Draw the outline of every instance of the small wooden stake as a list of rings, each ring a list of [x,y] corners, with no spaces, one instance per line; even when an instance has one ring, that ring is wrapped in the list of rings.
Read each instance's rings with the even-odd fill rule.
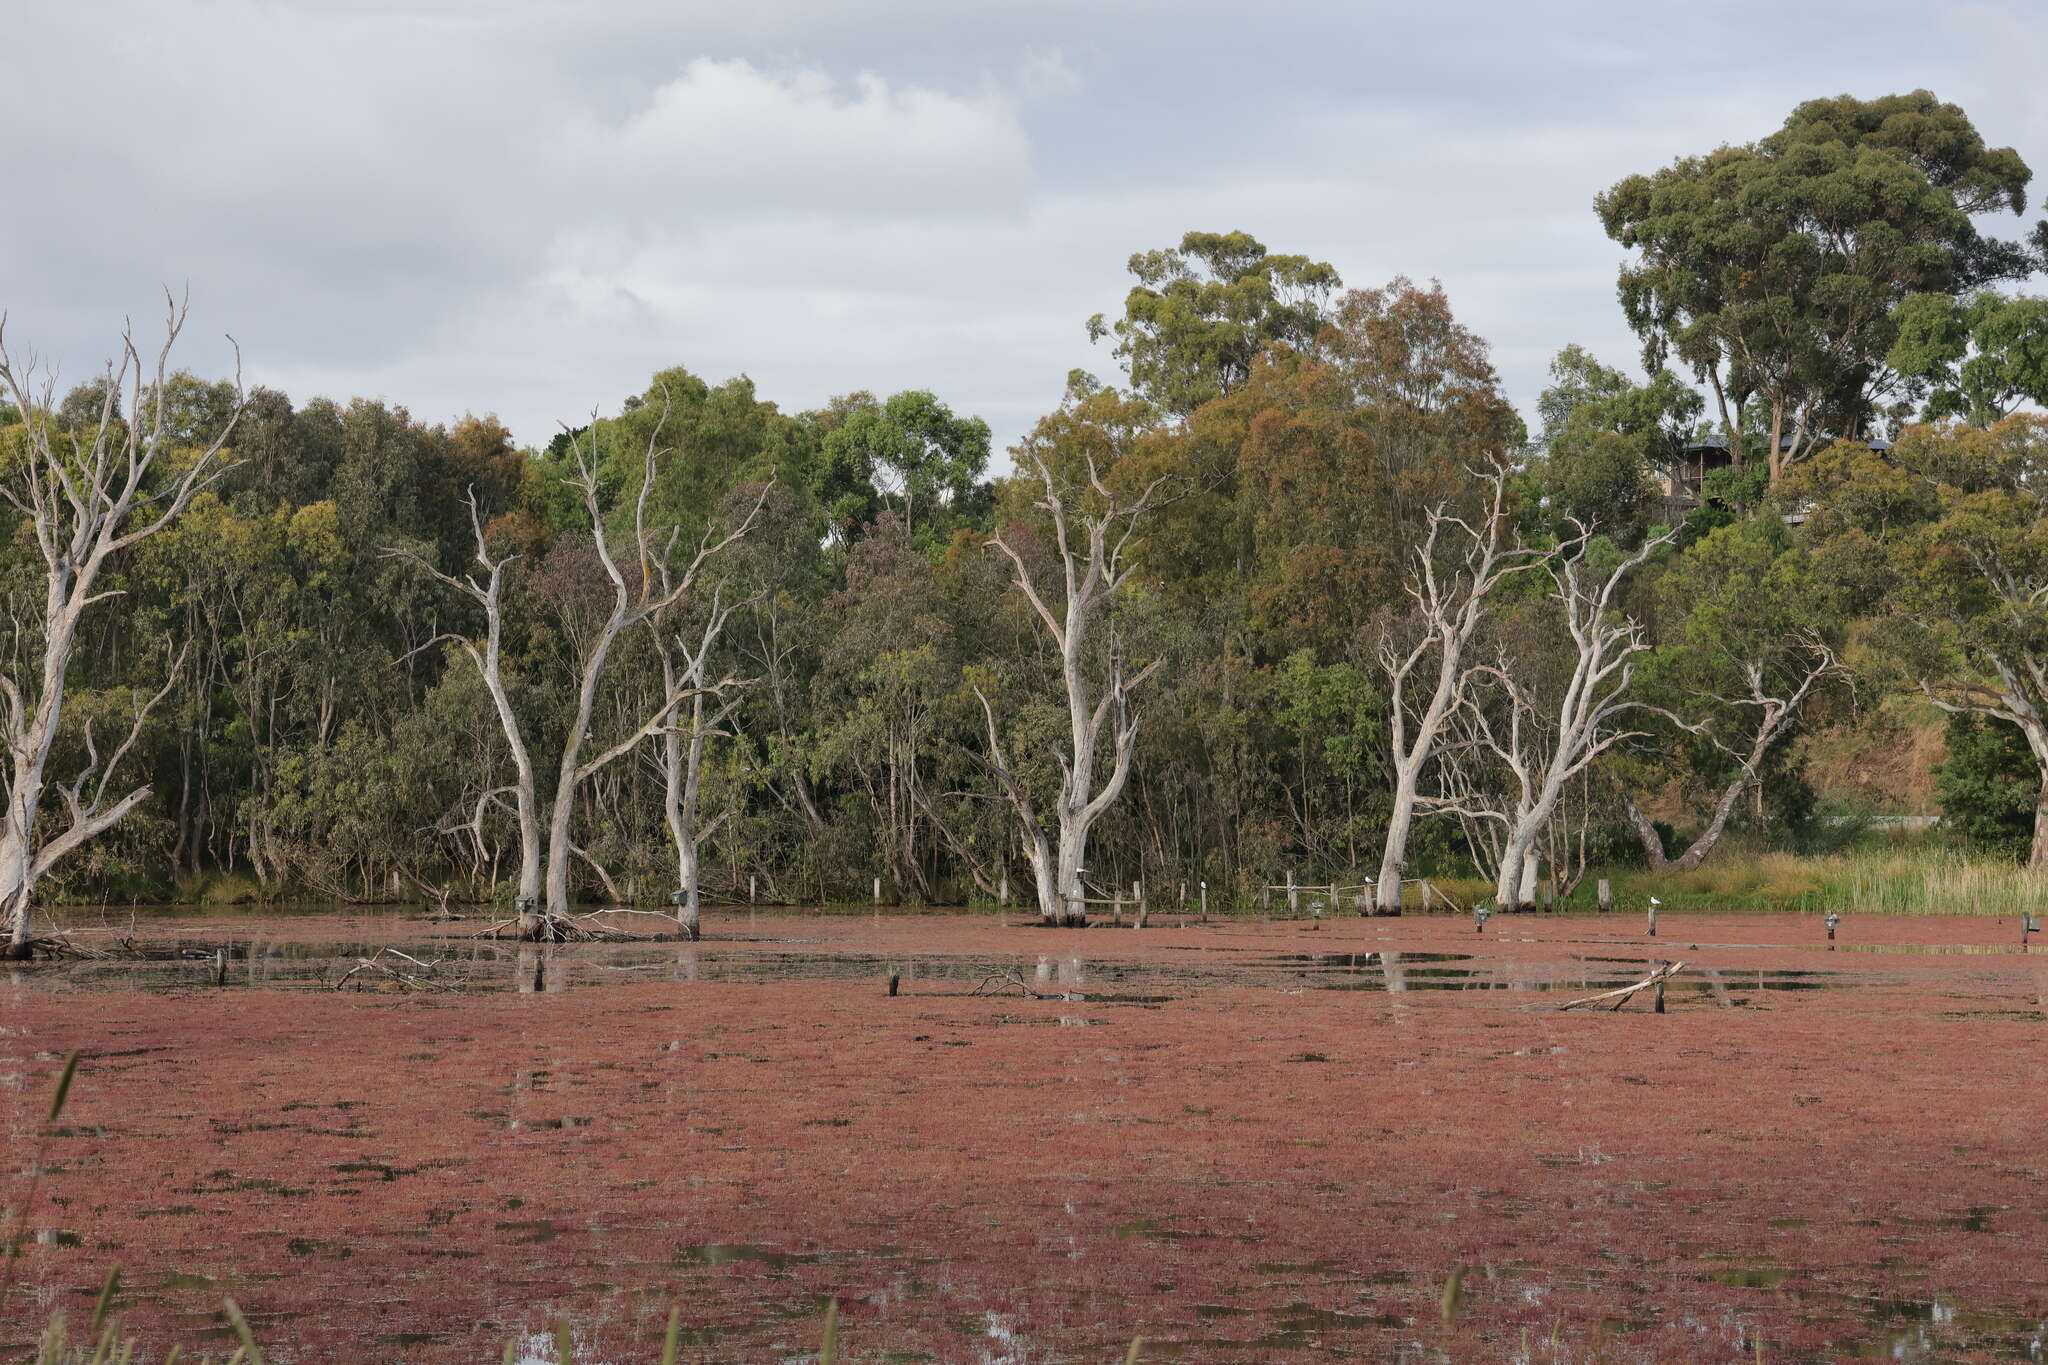
[[[1207,888],[1206,879],[1199,882],[1199,913],[1201,922],[1206,924],[1207,904]]]
[[[879,875],[873,879],[872,897],[874,905],[878,906],[882,905],[882,879]]]
[[[1598,881],[1597,886],[1598,908],[1601,913],[1610,913],[1613,907],[1612,898],[1612,888],[1610,880],[1603,878]]]
[[[900,983],[900,973],[892,972],[888,979],[888,994],[891,998],[898,996]]]

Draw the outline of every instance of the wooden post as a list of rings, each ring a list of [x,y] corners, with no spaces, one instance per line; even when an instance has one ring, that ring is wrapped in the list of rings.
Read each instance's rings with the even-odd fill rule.
[[[882,879],[879,875],[873,878],[872,888],[873,904],[879,907],[882,903]]]
[[[757,904],[757,890],[758,874],[750,874],[749,881],[749,887],[748,902],[750,906]]]
[[[1290,919],[1299,913],[1299,899],[1294,870],[1290,868],[1286,875],[1286,891]]]
[[[1655,985],[1654,1012],[1658,1014],[1666,1013],[1665,1002],[1665,978],[1660,978]],[[1663,960],[1659,960],[1657,966],[1660,971],[1668,967],[1669,963]]]
[[[1141,882],[1133,882],[1132,894],[1136,909],[1133,928],[1142,929],[1146,926],[1147,912],[1147,907]]]
[[[1424,878],[1420,880],[1421,896],[1421,910],[1426,914],[1431,911],[1433,895],[1430,879]]]
[[[1201,922],[1206,924],[1207,894],[1207,881],[1202,879],[1199,883],[1199,913]]]
[[[1653,903],[1648,906],[1647,913],[1647,931],[1649,936],[1657,936],[1657,905]]]
[[[1597,884],[1598,909],[1602,914],[1612,911],[1612,888],[1610,879],[1601,878]]]
[[[1003,908],[1007,908],[1009,904],[1009,880],[1006,868],[1001,874],[998,893],[999,905]]]
[[[225,948],[217,948],[215,955],[216,976],[215,985],[223,988],[227,983],[227,964]]]
[[[900,983],[900,973],[892,972],[888,979],[888,995],[895,998],[898,994]]]
[[[1113,888],[1111,893],[1112,913],[1112,925],[1121,925],[1121,915],[1123,904],[1121,892]]]

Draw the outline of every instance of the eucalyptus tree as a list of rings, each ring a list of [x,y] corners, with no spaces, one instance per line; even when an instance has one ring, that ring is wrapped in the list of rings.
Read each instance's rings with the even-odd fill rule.
[[[2037,765],[2039,783],[2029,867],[2048,873],[2048,416],[2019,413],[1987,429],[1947,422],[1908,428],[1886,455],[1844,443],[1823,454],[1787,492],[1812,504],[1805,531],[1814,543],[1815,574],[1844,608],[1874,617],[1864,635],[1866,670],[1897,677],[1941,710],[1999,721],[2023,735]]]
[[[1957,416],[1979,426],[1990,426],[2025,404],[2048,408],[2048,298],[2004,295],[1987,289],[1960,299],[1943,294],[1919,294],[1905,300],[1899,311],[1899,335],[1890,356],[1892,366],[1929,389],[1923,415],[1930,421]]]
[[[591,528],[591,547],[609,590],[608,610],[576,647],[574,706],[561,742],[543,834],[541,779],[507,681],[503,653],[506,574],[521,554],[495,550],[474,491],[466,495],[476,568],[459,576],[441,571],[419,549],[392,546],[386,553],[409,562],[478,605],[484,617],[483,639],[445,634],[428,643],[453,641],[478,671],[489,693],[514,765],[513,798],[519,836],[518,933],[526,940],[557,940],[575,934],[570,915],[570,866],[577,853],[571,829],[579,789],[601,770],[673,724],[678,705],[695,695],[725,693],[735,685],[730,677],[708,686],[692,685],[687,676],[666,678],[660,697],[613,743],[586,757],[594,714],[616,644],[633,627],[670,609],[694,590],[705,563],[747,534],[760,505],[717,539],[707,530],[689,561],[670,572],[677,536],[648,525],[647,506],[655,486],[661,424],[657,421],[646,443],[630,525],[624,532],[608,529],[598,476],[600,424],[594,419],[570,445],[576,473],[565,482],[579,494]]]
[[[1971,216],[2000,209],[2023,212],[2029,171],[2011,149],[1989,149],[1961,110],[1923,91],[1865,102],[1848,97],[1800,105],[1777,133],[1758,142],[1683,158],[1654,174],[1629,176],[1598,196],[1595,206],[1610,237],[1636,254],[1620,271],[1620,298],[1652,371],[1674,357],[1708,385],[1736,465],[1767,459],[1772,481],[1835,437],[1866,434],[1879,403],[1899,392],[1899,376],[1885,363],[1897,337],[1896,309],[1912,293],[1950,292],[2027,269],[2024,251],[1983,238]]]
[[[929,902],[935,893],[931,857],[939,837],[929,781],[945,728],[945,700],[958,685],[962,670],[955,656],[956,634],[931,561],[911,547],[908,527],[896,513],[886,513],[847,552],[844,589],[825,603],[832,624],[813,689],[820,706],[814,758],[818,770],[844,779],[861,794],[863,811],[873,828],[874,871],[885,875],[898,894]]]
[[[650,632],[660,665],[663,695],[681,698],[661,730],[660,764],[664,818],[675,854],[677,875],[676,914],[679,933],[693,941],[701,936],[701,892],[703,848],[734,815],[736,806],[730,802],[707,821],[702,814],[707,742],[735,737],[734,723],[753,679],[729,681],[722,687],[712,681],[711,659],[724,645],[727,628],[736,613],[759,605],[760,595],[745,597],[729,571],[709,586],[708,602],[678,601],[669,613],[649,618]],[[726,513],[749,522],[759,519],[767,489],[741,487],[726,500]],[[664,593],[672,586],[669,562],[665,555],[654,562]]]
[[[722,695],[712,690],[709,660],[738,604],[728,600],[721,584],[692,630],[678,630],[672,639],[657,626],[655,634],[665,696],[687,697],[687,712],[680,701],[661,730],[661,764],[664,817],[675,852],[677,873],[676,916],[679,932],[691,941],[701,937],[701,875],[703,847],[733,813],[730,805],[707,821],[701,815],[706,741],[733,735],[728,726],[743,700],[737,684]]]
[[[1327,300],[1342,282],[1332,266],[1298,255],[1275,255],[1246,232],[1187,232],[1177,247],[1132,254],[1127,269],[1139,281],[1128,291],[1122,317],[1110,324],[1099,313],[1088,321],[1089,336],[1096,341],[1113,332],[1118,339],[1114,354],[1126,364],[1133,387],[1172,414],[1183,415],[1247,380],[1259,356],[1277,342],[1300,351],[1312,343],[1327,318]]]
[[[1684,871],[1697,866],[1716,848],[1743,796],[1756,796],[1759,816],[1766,767],[1808,720],[1811,709],[1848,678],[1838,652],[1846,624],[1812,574],[1810,555],[1781,518],[1767,515],[1716,528],[1684,548],[1655,587],[1661,615],[1665,618],[1657,645],[1638,670],[1638,695],[1666,715],[1686,720],[1660,728],[1656,737],[1666,759],[1646,764],[1650,775],[1706,785],[1712,795],[1702,831],[1674,855],[1628,790],[1620,799],[1653,871]]]
[[[1375,907],[1398,914],[1402,876],[1418,805],[1433,804],[1421,791],[1422,776],[1476,679],[1488,666],[1472,658],[1473,645],[1486,622],[1490,599],[1508,579],[1546,563],[1550,555],[1521,545],[1506,500],[1511,471],[1503,465],[1487,474],[1488,495],[1480,511],[1469,519],[1440,504],[1428,513],[1426,533],[1404,587],[1414,604],[1412,634],[1405,641],[1390,629],[1379,642],[1379,662],[1388,679],[1388,719],[1392,752],[1392,799],[1375,888]]]
[[[901,391],[882,402],[863,392],[835,402],[818,449],[823,471],[820,499],[834,526],[845,532],[871,524],[884,510],[895,513],[911,541],[927,548],[942,544],[955,525],[987,511],[988,491],[983,479],[990,452],[990,431],[981,418],[959,416],[929,391]]]
[[[1577,526],[1573,537],[1542,563],[1551,591],[1480,673],[1486,689],[1474,688],[1458,713],[1460,760],[1441,765],[1447,781],[1440,807],[1496,826],[1499,836],[1493,847],[1497,907],[1503,910],[1529,907],[1535,900],[1539,845],[1575,782],[1614,747],[1643,733],[1628,724],[1643,704],[1630,694],[1636,659],[1650,645],[1642,625],[1623,611],[1619,596],[1630,577],[1677,533],[1669,530],[1624,555]]]
[[[6,805],[0,816],[0,910],[8,929],[7,956],[26,959],[34,947],[32,910],[35,887],[61,859],[123,819],[152,793],[147,784],[119,791],[115,782],[141,736],[150,713],[167,695],[178,672],[174,661],[160,690],[134,697],[127,734],[103,753],[88,717],[81,738],[84,761],[64,778],[53,780],[48,766],[61,730],[79,627],[92,607],[120,593],[103,585],[102,575],[128,550],[171,526],[196,496],[232,467],[225,453],[244,399],[238,381],[230,410],[201,445],[179,443],[178,413],[170,406],[169,358],[186,321],[186,303],[168,300],[164,340],[148,360],[129,329],[124,331],[118,357],[107,365],[90,408],[67,417],[58,411],[53,376],[10,348],[0,327],[0,382],[20,419],[0,433],[10,450],[0,491],[34,544],[42,567],[41,595],[10,603],[11,632],[0,674],[0,728],[8,746]],[[45,799],[53,789],[64,807],[64,824],[53,832],[46,825]]]
[[[1130,544],[1148,516],[1162,502],[1169,478],[1162,474],[1130,488],[1113,482],[1119,464],[1156,430],[1153,405],[1106,388],[1088,391],[1077,384],[1061,410],[1045,419],[1015,451],[1019,484],[1049,536],[1049,544],[1033,544],[1029,527],[1009,524],[987,541],[1010,561],[1014,582],[1056,653],[1068,731],[1057,755],[1061,775],[1049,822],[1004,749],[994,710],[985,690],[977,688],[987,726],[990,768],[1021,823],[1042,920],[1048,924],[1085,922],[1084,865],[1090,832],[1122,794],[1129,779],[1140,724],[1132,699],[1162,660],[1133,667],[1109,613],[1136,572]],[[1110,770],[1100,775],[1097,766],[1106,757]]]
[[[1644,534],[1656,511],[1658,492],[1653,475],[1679,475],[1704,402],[1699,394],[1667,370],[1659,370],[1642,384],[1605,365],[1578,345],[1568,345],[1553,358],[1549,371],[1551,381],[1537,400],[1541,426],[1536,443],[1542,455],[1535,469],[1541,475],[1547,507],[1557,515],[1603,526],[1612,537],[1632,545]]]

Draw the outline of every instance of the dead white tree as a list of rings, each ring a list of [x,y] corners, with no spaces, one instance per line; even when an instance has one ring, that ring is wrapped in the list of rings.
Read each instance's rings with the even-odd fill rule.
[[[1484,620],[1487,600],[1503,581],[1544,561],[1551,553],[1532,552],[1519,544],[1504,507],[1509,470],[1501,467],[1488,473],[1489,498],[1477,526],[1439,504],[1428,513],[1428,529],[1404,588],[1413,600],[1420,634],[1403,650],[1391,630],[1380,640],[1379,661],[1388,678],[1393,794],[1374,899],[1376,910],[1397,913],[1408,844],[1419,803],[1420,781],[1477,668],[1468,662],[1469,650]],[[1428,692],[1418,697],[1419,685],[1427,685]]]
[[[1698,867],[1717,845],[1738,802],[1746,792],[1761,790],[1762,769],[1770,751],[1791,731],[1812,691],[1826,679],[1845,673],[1835,652],[1820,635],[1807,629],[1795,633],[1789,658],[1790,670],[1774,688],[1767,680],[1764,662],[1752,660],[1741,663],[1746,692],[1711,699],[1755,716],[1743,742],[1729,743],[1708,726],[1695,729],[1737,764],[1737,774],[1722,788],[1707,826],[1678,857],[1669,856],[1661,834],[1631,796],[1624,794],[1623,803],[1654,872],[1682,872]]]
[[[484,610],[485,632],[482,642],[460,635],[441,635],[427,645],[454,640],[477,668],[491,696],[515,766],[514,804],[519,832],[518,933],[525,940],[559,940],[576,934],[570,917],[569,870],[578,853],[571,830],[577,793],[591,777],[670,725],[679,705],[696,693],[721,694],[735,685],[731,678],[699,688],[685,677],[665,681],[664,695],[626,735],[593,756],[584,756],[598,697],[617,641],[631,628],[667,610],[691,592],[705,563],[748,533],[761,504],[721,538],[706,532],[689,564],[679,574],[668,570],[677,534],[660,537],[648,527],[646,514],[668,411],[667,400],[646,445],[630,540],[615,549],[598,493],[597,416],[572,445],[579,474],[568,482],[580,491],[592,526],[592,545],[611,590],[611,610],[578,649],[576,705],[562,742],[543,840],[539,780],[520,719],[507,687],[502,665],[505,571],[519,555],[493,555],[473,489],[467,499],[481,581],[474,571],[457,576],[442,572],[417,550],[396,546],[385,553],[411,562],[438,581],[470,598]],[[631,578],[619,564],[622,550],[637,561]]]
[[[1085,891],[1080,879],[1090,830],[1124,792],[1139,730],[1131,696],[1161,665],[1158,659],[1128,674],[1120,643],[1111,638],[1106,673],[1099,684],[1090,672],[1091,652],[1107,607],[1128,582],[1133,570],[1125,552],[1144,514],[1158,505],[1163,476],[1132,495],[1118,495],[1104,483],[1091,457],[1086,486],[1063,486],[1045,453],[1028,447],[1018,453],[1025,473],[1039,483],[1042,495],[1035,505],[1050,520],[1057,557],[1057,597],[1043,593],[1023,552],[1000,532],[987,543],[1011,559],[1015,583],[1058,651],[1070,725],[1069,747],[1058,756],[1063,773],[1050,836],[1035,804],[1003,753],[993,706],[978,687],[989,736],[989,761],[997,782],[1019,817],[1043,922],[1050,924],[1085,924]],[[1111,767],[1098,785],[1097,766],[1106,740]]]
[[[680,703],[663,726],[661,771],[664,785],[664,812],[677,857],[678,877],[675,899],[678,932],[691,941],[701,936],[701,850],[733,813],[730,806],[706,822],[700,816],[705,743],[708,739],[733,735],[728,727],[741,702],[745,681],[732,683],[722,692],[708,682],[709,659],[733,613],[750,602],[726,603],[723,585],[717,587],[695,638],[665,635],[657,622],[654,636],[667,695],[687,695],[687,712]]]
[[[97,412],[74,422],[59,417],[54,373],[9,349],[0,316],[0,384],[19,417],[0,493],[32,531],[43,566],[43,602],[11,614],[6,662],[0,666],[0,729],[8,748],[5,811],[0,817],[0,912],[9,930],[5,956],[25,960],[34,950],[32,907],[35,886],[62,858],[121,820],[152,793],[147,784],[117,793],[113,781],[170,683],[136,704],[125,738],[103,755],[88,722],[83,737],[86,761],[68,782],[51,782],[47,766],[62,723],[68,675],[83,616],[94,604],[120,594],[100,587],[101,574],[115,557],[173,523],[196,495],[234,467],[222,454],[246,405],[237,364],[236,402],[227,421],[198,448],[181,448],[165,406],[169,358],[187,318],[187,304],[168,295],[165,336],[152,361],[146,361],[129,327],[123,333],[119,357],[105,367]],[[67,822],[53,834],[44,828],[42,804],[53,785],[64,803]]]
[[[1616,745],[1642,733],[1625,728],[1623,717],[1644,705],[1628,696],[1635,656],[1649,647],[1640,625],[1617,610],[1614,599],[1629,576],[1677,533],[1670,531],[1651,539],[1603,573],[1591,568],[1584,555],[1586,532],[1582,526],[1566,552],[1546,562],[1562,628],[1573,650],[1553,696],[1546,696],[1545,671],[1532,660],[1526,669],[1507,653],[1481,670],[1499,704],[1490,708],[1481,697],[1469,697],[1460,709],[1461,747],[1467,754],[1487,754],[1510,779],[1505,798],[1489,796],[1490,786],[1467,779],[1456,795],[1435,804],[1471,819],[1494,820],[1503,828],[1497,851],[1496,906],[1507,911],[1535,903],[1538,843],[1567,793],[1568,784]]]

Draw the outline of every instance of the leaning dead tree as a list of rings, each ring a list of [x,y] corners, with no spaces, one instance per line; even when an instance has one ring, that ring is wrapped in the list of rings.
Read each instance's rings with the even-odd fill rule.
[[[576,706],[561,745],[543,833],[540,783],[521,720],[507,687],[502,658],[506,571],[520,556],[493,554],[473,489],[467,497],[478,569],[457,576],[442,572],[418,551],[403,547],[386,550],[474,601],[483,611],[485,630],[482,640],[445,634],[427,645],[453,640],[477,668],[494,705],[515,769],[512,786],[520,849],[517,931],[527,941],[556,941],[582,935],[571,916],[570,868],[580,854],[571,837],[577,793],[595,774],[669,726],[680,704],[698,694],[723,694],[735,685],[730,677],[705,687],[691,683],[687,676],[667,680],[661,699],[618,741],[586,757],[597,700],[617,642],[629,629],[666,611],[693,591],[703,565],[750,530],[760,504],[721,539],[706,533],[689,563],[678,572],[669,571],[677,535],[661,536],[647,526],[646,512],[655,477],[660,435],[668,414],[666,402],[647,444],[629,539],[607,529],[598,490],[596,418],[572,447],[579,474],[568,482],[580,491],[592,526],[592,545],[612,593],[609,613],[578,649]],[[629,552],[631,575],[618,561]]]
[[[52,780],[48,764],[62,725],[67,681],[82,619],[93,605],[120,593],[100,586],[101,575],[115,557],[170,525],[200,492],[233,467],[222,455],[246,403],[237,373],[235,406],[219,431],[198,449],[177,446],[165,404],[170,355],[186,320],[187,305],[167,297],[165,335],[152,360],[146,360],[130,329],[123,332],[119,358],[106,366],[97,411],[76,423],[58,417],[54,375],[8,349],[0,317],[0,385],[18,413],[0,493],[31,531],[42,563],[42,600],[10,612],[6,657],[0,665],[0,731],[7,743],[5,812],[0,817],[0,910],[9,931],[4,956],[24,960],[34,951],[32,911],[34,887],[62,858],[121,820],[152,793],[147,784],[120,791],[115,780],[152,710],[169,693],[171,682],[136,703],[126,735],[104,753],[89,721],[82,735],[85,763],[66,780]],[[46,828],[43,805],[53,789],[65,807],[60,829]]]
[[[1131,695],[1159,668],[1159,659],[1129,673],[1119,641],[1110,639],[1106,667],[1099,681],[1090,666],[1106,611],[1134,572],[1125,552],[1136,528],[1157,502],[1165,479],[1156,479],[1133,495],[1116,494],[1106,485],[1091,457],[1086,485],[1064,484],[1044,452],[1027,447],[1018,453],[1025,473],[1039,483],[1042,495],[1035,505],[1050,521],[1057,558],[1054,592],[1044,592],[1020,548],[1000,532],[987,542],[1011,560],[1014,582],[1058,651],[1070,730],[1067,750],[1059,754],[1062,776],[1050,828],[1003,751],[993,707],[978,687],[988,731],[990,765],[1001,789],[1019,817],[1044,924],[1085,924],[1085,890],[1080,879],[1090,830],[1122,794],[1129,777],[1139,729]],[[1109,772],[1098,781],[1098,765],[1107,750]]]
[[[1419,635],[1403,650],[1390,632],[1380,641],[1380,664],[1388,678],[1393,797],[1374,897],[1376,910],[1399,913],[1402,874],[1419,799],[1421,778],[1478,668],[1469,661],[1470,648],[1483,623],[1488,599],[1501,582],[1547,558],[1518,544],[1504,506],[1509,471],[1502,467],[1488,474],[1489,500],[1476,525],[1438,505],[1428,513],[1428,530],[1404,587],[1414,602]]]
[[[1455,792],[1438,806],[1471,819],[1495,821],[1502,832],[1496,850],[1496,905],[1503,910],[1525,908],[1535,903],[1539,843],[1575,779],[1612,747],[1641,733],[1625,728],[1624,717],[1643,706],[1628,696],[1635,656],[1648,647],[1640,625],[1617,610],[1615,597],[1629,576],[1676,533],[1672,531],[1650,539],[1603,574],[1586,563],[1584,528],[1565,554],[1546,562],[1563,635],[1571,650],[1556,678],[1531,659],[1519,660],[1506,652],[1482,670],[1491,697],[1470,697],[1459,713],[1461,737],[1456,756],[1447,765]],[[1508,780],[1501,785],[1457,775],[1457,769],[1478,759],[1489,759]]]
[[[1746,691],[1712,699],[1753,718],[1744,738],[1735,742],[1723,739],[1711,726],[1697,731],[1737,765],[1736,775],[1721,789],[1707,826],[1677,857],[1669,856],[1660,832],[1630,796],[1624,794],[1623,803],[1653,872],[1684,872],[1699,866],[1717,845],[1738,802],[1746,792],[1761,791],[1763,766],[1773,748],[1791,733],[1809,696],[1826,678],[1843,675],[1839,659],[1825,640],[1814,631],[1797,631],[1789,642],[1787,668],[1773,686],[1762,661],[1750,660],[1741,664]]]

